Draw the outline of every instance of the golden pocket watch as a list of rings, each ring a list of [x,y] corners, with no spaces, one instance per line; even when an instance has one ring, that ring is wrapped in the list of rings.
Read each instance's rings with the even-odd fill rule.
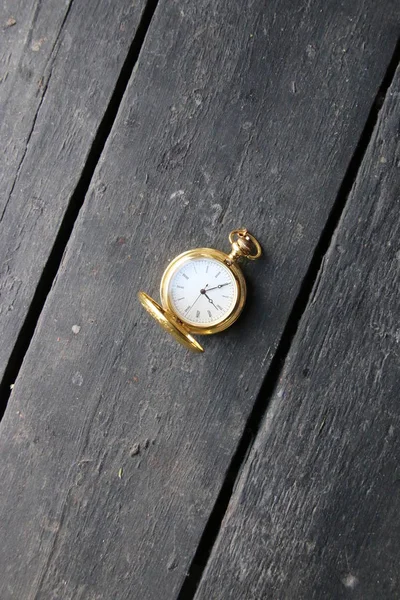
[[[208,248],[199,248],[184,252],[171,261],[162,277],[160,291],[162,306],[144,292],[140,291],[138,297],[143,306],[158,322],[166,330],[185,347],[197,352],[203,352],[203,348],[191,334],[213,334],[224,330],[235,322],[243,309],[246,298],[246,282],[237,261],[242,257],[252,260],[259,258],[262,252],[259,242],[245,229],[231,231],[229,238],[232,248],[229,255],[219,250]]]

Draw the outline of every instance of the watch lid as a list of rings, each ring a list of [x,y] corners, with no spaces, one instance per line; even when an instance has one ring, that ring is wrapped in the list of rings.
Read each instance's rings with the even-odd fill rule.
[[[162,307],[153,299],[144,292],[139,290],[138,295],[138,299],[146,310],[161,326],[165,330],[173,336],[177,341],[190,350],[197,352],[203,352],[204,349],[177,319],[172,313]]]

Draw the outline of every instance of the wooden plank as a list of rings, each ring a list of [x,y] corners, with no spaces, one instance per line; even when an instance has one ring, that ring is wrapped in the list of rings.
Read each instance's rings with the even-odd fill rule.
[[[181,585],[301,283],[394,48],[396,5],[354,0],[334,9],[324,2],[252,2],[244,15],[241,6],[221,0],[193,2],[161,3],[72,236],[56,282],[46,304],[1,425],[0,502],[4,536],[0,560],[2,597],[125,598],[175,598]],[[155,294],[166,262],[179,252],[200,244],[225,248],[228,230],[244,223],[262,240],[269,259],[245,267],[252,292],[246,314],[228,332],[205,340],[206,352],[201,357],[186,353],[151,322],[135,298],[139,288]]]
[[[0,381],[4,373],[62,221],[70,202],[115,87],[123,64],[127,56],[145,4],[145,0],[125,0],[117,3],[107,0],[96,2],[22,1],[6,2],[1,12],[0,65],[0,93],[1,113],[0,134],[3,150],[2,167],[0,173]]]
[[[229,598],[248,600],[263,598],[297,599],[354,597],[364,600],[393,600],[399,597],[400,571],[399,465],[400,461],[399,433],[400,413],[398,400],[400,375],[399,243],[400,176],[399,172],[400,152],[398,125],[400,116],[400,73],[399,69],[389,92],[344,214],[323,265],[322,272],[290,352],[285,369],[234,495],[196,599]]]

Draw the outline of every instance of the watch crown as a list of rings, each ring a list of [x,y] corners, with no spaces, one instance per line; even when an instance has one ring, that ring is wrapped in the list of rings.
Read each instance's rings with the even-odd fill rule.
[[[254,260],[260,257],[262,252],[261,247],[256,238],[245,229],[241,229],[239,230],[235,230],[230,233],[229,238],[232,248],[231,252],[228,259],[230,264],[236,261],[242,256],[249,259]]]

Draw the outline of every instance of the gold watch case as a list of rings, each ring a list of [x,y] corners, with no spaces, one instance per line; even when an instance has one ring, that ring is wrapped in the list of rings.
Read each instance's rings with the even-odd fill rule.
[[[230,314],[222,321],[208,327],[195,326],[191,324],[184,322],[185,328],[191,333],[201,335],[207,335],[217,333],[224,330],[235,322],[239,316],[244,306],[246,298],[246,282],[239,266],[234,263],[228,265],[229,256],[225,253],[216,249],[206,248],[197,248],[183,253],[173,259],[164,272],[160,286],[160,294],[163,307],[170,312],[174,312],[171,305],[168,292],[171,280],[176,271],[185,263],[191,259],[206,258],[210,258],[218,261],[224,264],[230,270],[234,277],[237,291],[237,300]]]
[[[233,249],[229,255],[222,251],[210,248],[198,248],[187,251],[174,258],[165,270],[161,280],[160,289],[161,305],[144,292],[140,291],[138,297],[143,306],[152,317],[181,344],[195,352],[204,352],[203,348],[191,334],[208,335],[220,332],[231,326],[239,317],[243,309],[246,299],[247,291],[245,279],[240,268],[235,262],[242,256],[253,260],[261,256],[261,247],[256,239],[244,229],[232,231],[229,237]],[[185,262],[199,258],[209,258],[223,263],[231,272],[234,278],[237,292],[235,305],[229,314],[220,322],[205,327],[189,324],[175,314],[169,296],[170,282],[175,273]]]

